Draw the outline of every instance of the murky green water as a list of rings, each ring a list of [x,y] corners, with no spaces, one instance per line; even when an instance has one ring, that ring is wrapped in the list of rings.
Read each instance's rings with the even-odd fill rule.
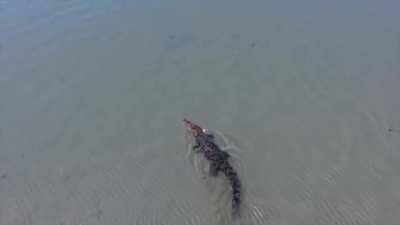
[[[220,130],[239,146],[237,164],[246,193],[245,206],[249,218],[242,224],[375,224],[396,225],[400,219],[400,103],[400,49],[399,4],[394,1],[245,1],[110,1],[59,0],[55,1],[0,0],[0,224],[9,225],[132,225],[229,224],[224,215],[227,194],[222,177],[205,183],[196,171],[196,165],[185,157],[187,146],[181,119],[187,117],[212,130]]]

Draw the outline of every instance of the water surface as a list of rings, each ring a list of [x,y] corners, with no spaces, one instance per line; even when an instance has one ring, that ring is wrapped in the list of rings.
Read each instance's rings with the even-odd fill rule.
[[[248,224],[398,224],[400,207],[400,103],[400,49],[399,4],[394,1],[248,1],[147,1],[19,0],[0,0],[0,224],[69,225],[138,225],[219,224],[209,186],[200,179],[194,167],[185,156],[187,149],[181,118],[187,117],[212,130],[219,130],[232,137],[240,147],[239,157],[241,176],[247,192],[248,210],[253,214]]]

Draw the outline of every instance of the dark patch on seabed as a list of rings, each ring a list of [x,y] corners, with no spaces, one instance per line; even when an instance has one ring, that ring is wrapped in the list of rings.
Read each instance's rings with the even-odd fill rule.
[[[2,180],[7,178],[8,174],[5,172],[3,172],[0,176],[1,181]]]
[[[400,129],[392,128],[388,128],[388,132],[393,133],[400,133]]]
[[[183,34],[175,35],[174,34],[168,35],[168,38],[169,42],[167,43],[166,50],[168,52],[175,50],[179,48],[185,47],[191,44],[197,40],[198,39],[196,35],[193,33],[181,33]]]
[[[175,40],[176,36],[174,35],[169,35],[168,38],[170,40]]]

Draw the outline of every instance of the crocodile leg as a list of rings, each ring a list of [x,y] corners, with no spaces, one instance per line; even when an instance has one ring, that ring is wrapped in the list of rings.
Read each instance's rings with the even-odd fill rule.
[[[210,162],[209,171],[209,175],[213,177],[216,177],[217,176],[219,171],[219,167],[217,163],[215,162]]]

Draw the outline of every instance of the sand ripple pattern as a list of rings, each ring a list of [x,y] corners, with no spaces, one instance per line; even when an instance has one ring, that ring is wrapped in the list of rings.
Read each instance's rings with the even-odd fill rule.
[[[242,201],[241,216],[238,221],[232,221],[231,214],[231,188],[229,182],[222,174],[215,178],[209,176],[209,164],[201,154],[194,153],[192,149],[193,140],[188,140],[187,152],[186,156],[189,160],[194,169],[197,178],[197,182],[201,183],[204,187],[208,195],[208,201],[210,205],[210,212],[212,220],[207,222],[210,224],[216,224],[220,225],[237,224],[245,225],[272,224],[279,219],[279,211],[275,208],[268,208],[260,202],[257,201],[246,189],[245,184],[243,184],[242,191]],[[228,152],[231,156],[230,161],[241,178],[243,177],[243,172],[245,169],[241,159],[242,149],[236,141],[233,141],[233,138],[217,130],[213,131],[206,131],[214,134],[217,143],[221,148],[223,150]]]

